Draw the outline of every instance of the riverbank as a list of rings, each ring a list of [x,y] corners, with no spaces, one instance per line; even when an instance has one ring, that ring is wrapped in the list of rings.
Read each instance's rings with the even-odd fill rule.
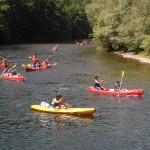
[[[113,53],[121,56],[125,58],[135,59],[136,60],[142,63],[145,63],[150,64],[150,56],[140,55],[141,54],[136,54],[132,52],[128,53],[130,52],[125,53],[127,52],[115,52]]]

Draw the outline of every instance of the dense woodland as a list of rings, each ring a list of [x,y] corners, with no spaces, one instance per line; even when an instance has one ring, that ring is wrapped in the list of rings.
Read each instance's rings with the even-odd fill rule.
[[[85,6],[89,0],[0,0],[0,38],[1,36],[0,44],[17,43],[42,42],[63,41],[67,40],[83,38],[87,38],[88,34],[92,32],[91,28],[86,16],[85,11]]]
[[[95,40],[95,43],[104,47],[109,51],[114,51],[119,50],[140,52],[143,51],[147,54],[150,54],[150,0],[83,0],[0,0],[0,44],[19,43],[44,42],[64,41],[84,38],[88,38],[89,36]]]
[[[131,51],[137,51],[135,52],[145,51],[146,54],[150,53],[150,0],[92,0],[92,2],[86,6],[86,13],[88,17],[88,19],[93,29],[93,35],[97,44],[99,44],[103,45],[103,47],[107,48],[108,51],[120,50]]]

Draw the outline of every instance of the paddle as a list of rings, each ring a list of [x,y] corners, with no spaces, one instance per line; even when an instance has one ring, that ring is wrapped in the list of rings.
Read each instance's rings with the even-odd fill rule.
[[[119,92],[118,93],[118,97],[120,95],[121,85],[122,87],[122,82],[124,75],[124,71],[122,71],[122,73],[120,85]]]
[[[123,84],[122,83],[122,82],[124,75],[124,71],[122,71],[122,75],[120,84]],[[121,85],[120,85],[120,89],[121,89]]]
[[[27,64],[26,66],[26,64],[22,64],[22,67],[26,67],[27,66],[31,67],[32,65],[31,64]]]
[[[12,69],[16,67],[16,63],[14,66],[7,71],[7,73],[11,71]]]
[[[49,55],[42,63],[41,65],[43,65],[47,59],[50,59],[48,58],[52,57],[52,55]]]
[[[58,64],[56,63],[52,64],[50,64],[54,66]]]

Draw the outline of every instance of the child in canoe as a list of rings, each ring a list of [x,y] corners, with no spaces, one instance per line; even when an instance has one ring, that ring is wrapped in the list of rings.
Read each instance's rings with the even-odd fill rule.
[[[7,60],[6,61],[6,57],[3,57],[2,64],[4,67],[7,67],[9,64]]]
[[[11,73],[12,76],[17,75],[17,71],[16,70],[12,70]]]
[[[121,85],[119,81],[115,81],[117,82],[114,84],[114,91],[117,91],[122,90],[120,89]]]
[[[99,81],[98,76],[95,76],[94,83],[94,88],[100,90],[105,90],[105,88],[101,86],[101,84],[103,81],[104,80]]]
[[[36,53],[33,53],[32,60],[32,62],[36,64],[38,61],[38,57],[37,59]]]
[[[9,73],[8,72],[8,68],[5,68],[2,73],[3,74]]]
[[[32,60],[33,64],[32,67],[35,68],[40,68],[41,65],[36,55],[36,53],[33,53]]]
[[[121,86],[124,84],[119,82],[119,81],[116,81],[115,85],[114,83],[114,91],[118,91],[122,90],[123,91],[127,91],[127,89],[121,89]]]

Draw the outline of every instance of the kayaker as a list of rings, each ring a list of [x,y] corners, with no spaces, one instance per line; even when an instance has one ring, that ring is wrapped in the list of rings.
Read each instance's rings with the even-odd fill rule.
[[[48,67],[48,59],[43,62],[45,63],[42,63],[43,66]]]
[[[104,90],[106,89],[100,85],[103,81],[104,80],[99,81],[98,76],[95,76],[94,83],[94,88],[98,89],[99,91],[99,89]]]
[[[69,107],[69,105],[65,103],[62,103],[63,99],[64,101],[64,97],[62,97],[62,95],[58,93],[57,93],[55,98],[53,99],[51,103],[51,107],[54,109],[65,109]]]
[[[8,73],[8,68],[5,68],[2,73],[4,74]]]
[[[11,73],[12,76],[17,75],[17,71],[16,70],[12,70]]]
[[[33,53],[32,61],[33,63],[37,63],[38,61],[38,57],[37,59],[36,53]]]
[[[2,64],[6,67],[9,65],[8,60],[7,62],[6,57],[3,57]]]
[[[41,66],[39,61],[36,55],[36,53],[33,53],[32,60],[33,64],[32,67],[35,68],[40,68],[40,66]]]
[[[121,87],[123,84],[118,81],[116,81],[116,83],[114,85],[114,91],[120,91],[121,89]],[[124,91],[126,91],[126,89],[122,89]]]
[[[53,47],[52,51],[54,52],[58,51],[58,49],[57,45]]]

